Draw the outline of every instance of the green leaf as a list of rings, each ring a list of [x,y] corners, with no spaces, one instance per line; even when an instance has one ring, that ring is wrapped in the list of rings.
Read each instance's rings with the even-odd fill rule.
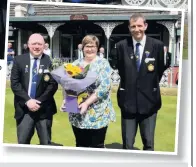
[[[89,70],[90,64],[88,64],[84,69],[85,73],[86,72]]]
[[[84,75],[82,74],[80,74],[75,76],[72,78],[79,79],[83,79],[84,77]]]

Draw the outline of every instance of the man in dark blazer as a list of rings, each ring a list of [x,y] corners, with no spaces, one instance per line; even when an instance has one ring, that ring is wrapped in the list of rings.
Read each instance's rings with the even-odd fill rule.
[[[50,59],[47,55],[43,54],[44,46],[44,38],[39,34],[32,34],[29,38],[28,43],[29,53],[23,55],[17,56],[14,60],[14,62],[11,74],[11,88],[14,94],[15,117],[17,126],[17,136],[19,144],[30,144],[35,128],[36,128],[39,139],[41,145],[51,145],[51,134],[52,122],[53,116],[57,111],[56,105],[53,96],[57,90],[58,86],[57,82],[53,79],[49,72],[49,68],[51,67],[51,63]]]
[[[74,50],[74,54],[72,55],[74,55],[74,59],[82,59],[84,56],[82,48],[83,50],[83,48],[82,44],[78,44],[78,49]]]
[[[165,70],[170,67],[171,63],[171,54],[168,50],[168,47],[166,46],[164,46],[164,64]]]
[[[104,47],[100,47],[99,52],[96,54],[101,58],[106,58],[105,55],[105,51]]]
[[[123,149],[134,149],[134,144],[138,126],[139,126],[142,140],[143,144],[143,150],[154,150],[154,134],[156,122],[157,113],[161,106],[161,99],[159,83],[161,79],[162,75],[164,71],[164,58],[163,43],[156,39],[151,38],[145,35],[145,32],[148,26],[144,17],[142,14],[135,14],[130,17],[129,23],[129,30],[132,36],[128,38],[117,43],[117,67],[121,79],[119,87],[117,94],[117,98],[118,104],[121,110],[122,122],[122,129]]]

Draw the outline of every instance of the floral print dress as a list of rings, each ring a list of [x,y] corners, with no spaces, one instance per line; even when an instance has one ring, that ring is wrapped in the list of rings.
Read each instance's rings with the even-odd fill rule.
[[[80,115],[82,114],[76,113],[69,113],[69,120],[73,126],[83,129],[99,129],[108,126],[108,124],[112,121],[113,123],[116,119],[115,112],[112,105],[111,96],[111,74],[112,70],[107,60],[103,58],[102,59],[97,56],[95,61],[90,64],[90,66],[89,70],[96,72],[98,76],[96,81],[95,83],[95,87],[94,91],[98,97],[98,101],[92,104],[86,114]],[[72,63],[75,65],[84,66],[84,59],[79,59],[75,61]]]

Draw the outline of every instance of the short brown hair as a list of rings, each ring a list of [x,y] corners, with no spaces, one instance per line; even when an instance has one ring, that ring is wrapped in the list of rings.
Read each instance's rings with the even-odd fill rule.
[[[137,18],[141,18],[145,21],[143,22],[146,23],[146,19],[143,14],[139,13],[136,13],[132,15],[131,16],[129,20],[129,24],[131,20],[137,21],[139,19]]]
[[[82,43],[83,48],[86,46],[84,45],[88,45],[87,44],[95,42],[95,43],[98,49],[99,45],[99,39],[94,35],[87,35],[83,38]]]

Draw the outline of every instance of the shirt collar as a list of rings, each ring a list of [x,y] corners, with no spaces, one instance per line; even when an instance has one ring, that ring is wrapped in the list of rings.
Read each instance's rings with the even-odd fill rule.
[[[32,61],[35,57],[31,55],[33,54],[30,53],[30,58]],[[39,61],[41,59],[42,55],[38,57]]]
[[[144,33],[143,39],[141,41],[137,41],[132,37],[134,47],[136,44],[137,43],[139,42],[144,48],[146,40],[146,35]]]

